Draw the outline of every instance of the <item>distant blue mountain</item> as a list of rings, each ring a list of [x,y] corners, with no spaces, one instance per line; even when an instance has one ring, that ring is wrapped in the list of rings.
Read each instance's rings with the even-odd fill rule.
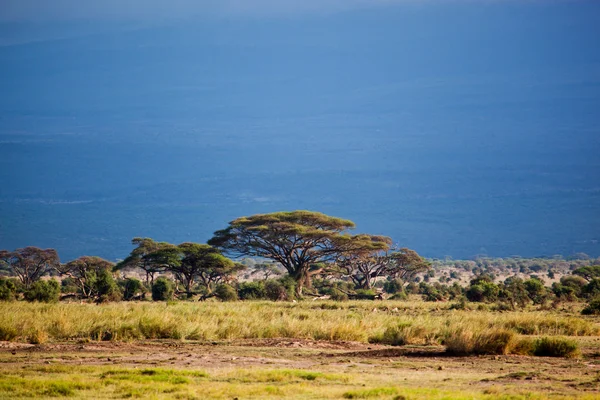
[[[0,171],[0,249],[32,245],[57,248],[63,261],[85,254],[115,259],[127,256],[133,236],[147,236],[170,242],[204,241],[237,216],[282,210],[311,209],[355,220],[360,231],[392,236],[396,242],[431,257],[468,257],[476,254],[536,256],[582,252],[600,256],[600,5],[596,2],[546,2],[406,5],[319,15],[264,17],[222,16],[160,24],[96,23],[11,23],[0,26]]]

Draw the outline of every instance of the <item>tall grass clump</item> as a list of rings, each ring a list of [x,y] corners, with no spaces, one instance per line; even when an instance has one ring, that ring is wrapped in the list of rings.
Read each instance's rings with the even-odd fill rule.
[[[444,343],[446,346],[446,351],[451,354],[456,355],[487,354],[499,355],[508,354],[514,345],[516,336],[515,333],[505,329],[488,329],[475,332],[468,329],[460,328],[455,330],[451,330],[444,339]]]
[[[533,351],[533,355],[547,357],[560,357],[573,358],[579,356],[580,352],[577,344],[575,341],[561,337],[544,337],[534,341]]]

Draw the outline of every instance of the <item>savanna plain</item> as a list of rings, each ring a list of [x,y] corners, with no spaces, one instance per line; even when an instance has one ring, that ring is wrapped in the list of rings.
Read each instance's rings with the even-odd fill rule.
[[[128,302],[100,304],[65,302],[51,304],[16,302],[0,302],[0,398],[61,398],[109,399],[122,398],[189,399],[582,399],[600,399],[600,318],[596,315],[581,315],[582,304],[572,303],[546,310],[531,306],[517,311],[502,311],[470,304],[460,308],[450,302],[426,302],[413,295],[408,300],[362,301],[303,300],[296,302],[247,301],[229,302]]]

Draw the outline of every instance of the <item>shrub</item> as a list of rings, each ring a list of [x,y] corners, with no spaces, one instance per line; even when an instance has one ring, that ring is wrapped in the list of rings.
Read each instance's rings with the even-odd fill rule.
[[[600,296],[599,296],[594,299],[590,301],[588,305],[583,309],[581,313],[585,315],[600,315]]]
[[[265,293],[267,298],[273,301],[286,300],[290,300],[294,299],[295,287],[295,281],[288,277],[275,280],[269,280],[265,281]]]
[[[24,296],[26,300],[31,302],[35,301],[48,303],[55,302],[59,301],[60,291],[60,286],[59,282],[54,279],[48,281],[42,280],[36,282],[31,285],[29,289],[24,292]]]
[[[163,277],[159,277],[159,278],[155,280],[152,286],[152,299],[155,301],[167,301],[173,298],[174,291],[174,287],[173,283],[169,280]]]
[[[220,284],[216,287],[215,292],[215,294],[218,299],[222,301],[234,301],[238,300],[238,295],[236,289],[231,286],[227,284]]]
[[[588,300],[589,298],[600,297],[600,278],[595,278],[590,281],[583,289],[583,293]]]
[[[543,304],[547,296],[547,292],[545,287],[543,283],[538,279],[530,279],[523,282],[529,298],[533,301],[534,304]]]
[[[261,282],[241,282],[238,287],[238,295],[240,299],[245,300],[249,300],[262,299],[266,297],[265,288],[264,284]]]
[[[67,277],[61,280],[61,293],[66,294],[76,293],[79,292],[79,288],[76,283],[75,279],[70,277]]]
[[[371,289],[360,289],[356,290],[356,299],[363,300],[374,300],[376,295],[375,291]]]
[[[330,297],[331,300],[338,301],[348,301],[348,299],[349,299],[347,294],[337,289],[333,289],[331,292]]]
[[[396,293],[389,299],[394,300],[407,300],[408,298],[408,294],[404,291],[400,291]]]
[[[13,281],[8,279],[0,278],[0,301],[10,301],[15,300],[17,288]]]
[[[480,281],[476,283],[471,285],[466,291],[466,295],[469,300],[475,302],[493,302],[498,299],[499,291],[499,287],[492,282],[484,281]]]
[[[534,346],[533,353],[535,356],[558,357],[564,357],[571,358],[579,355],[579,351],[577,343],[568,339],[560,337],[544,337],[535,341]]]
[[[120,289],[114,279],[111,272],[107,269],[101,269],[97,274],[95,285],[97,289],[98,297],[98,302],[120,301],[122,298],[122,294]]]
[[[129,278],[125,280],[123,287],[124,286],[123,296],[124,300],[131,300],[135,298],[139,294],[143,295],[146,291],[146,289],[140,280],[133,278]]]
[[[384,291],[389,294],[394,294],[403,291],[403,284],[401,280],[396,279],[392,279],[392,280],[385,281],[384,285],[383,286]]]

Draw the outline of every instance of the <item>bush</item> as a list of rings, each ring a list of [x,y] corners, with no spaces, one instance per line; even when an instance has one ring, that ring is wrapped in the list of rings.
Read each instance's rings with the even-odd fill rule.
[[[31,285],[29,289],[24,292],[24,296],[26,300],[31,302],[35,301],[48,303],[55,302],[59,301],[60,291],[60,286],[59,282],[54,279],[48,281],[42,280],[36,282]]]
[[[361,300],[374,300],[376,295],[375,291],[371,289],[360,289],[356,290],[356,299]]]
[[[111,272],[107,269],[101,269],[97,274],[95,285],[97,289],[98,297],[98,302],[120,301],[123,296],[119,287],[115,281],[113,277]]]
[[[497,285],[492,282],[484,281],[480,281],[476,283],[471,285],[466,291],[466,296],[469,301],[478,302],[493,302],[497,300],[500,292],[498,285]]]
[[[568,339],[560,337],[544,337],[535,341],[534,346],[533,353],[535,356],[558,357],[564,357],[571,358],[579,355],[579,351],[577,343]]]
[[[238,287],[238,295],[240,299],[245,300],[251,300],[262,299],[266,298],[265,285],[261,282],[241,282]]]
[[[125,280],[123,289],[123,298],[128,301],[134,299],[136,296],[141,295],[143,296],[146,291],[146,289],[140,280],[133,278],[129,278]]]
[[[237,301],[238,299],[238,295],[236,289],[231,286],[227,284],[220,284],[216,287],[215,291],[215,295],[219,300],[224,301]]]
[[[600,278],[595,278],[590,281],[583,289],[583,293],[587,299],[591,298],[600,297]]]
[[[267,298],[273,301],[286,300],[291,300],[295,298],[295,288],[296,284],[294,280],[288,277],[275,280],[269,280],[265,281],[265,293]]]
[[[173,298],[174,291],[174,287],[173,283],[169,280],[163,277],[159,277],[159,278],[155,280],[152,286],[152,299],[155,301],[167,301]]]
[[[0,278],[0,301],[10,301],[15,300],[17,290],[16,286],[13,281],[8,279]]]
[[[401,280],[396,279],[392,279],[392,280],[385,281],[384,285],[383,286],[384,291],[389,294],[394,294],[403,291],[403,284]]]
[[[339,290],[334,288],[331,292],[330,297],[331,300],[338,301],[348,301],[348,295],[343,292]]]
[[[600,315],[600,296],[599,296],[592,300],[591,300],[589,304],[583,309],[581,313],[585,315]]]

